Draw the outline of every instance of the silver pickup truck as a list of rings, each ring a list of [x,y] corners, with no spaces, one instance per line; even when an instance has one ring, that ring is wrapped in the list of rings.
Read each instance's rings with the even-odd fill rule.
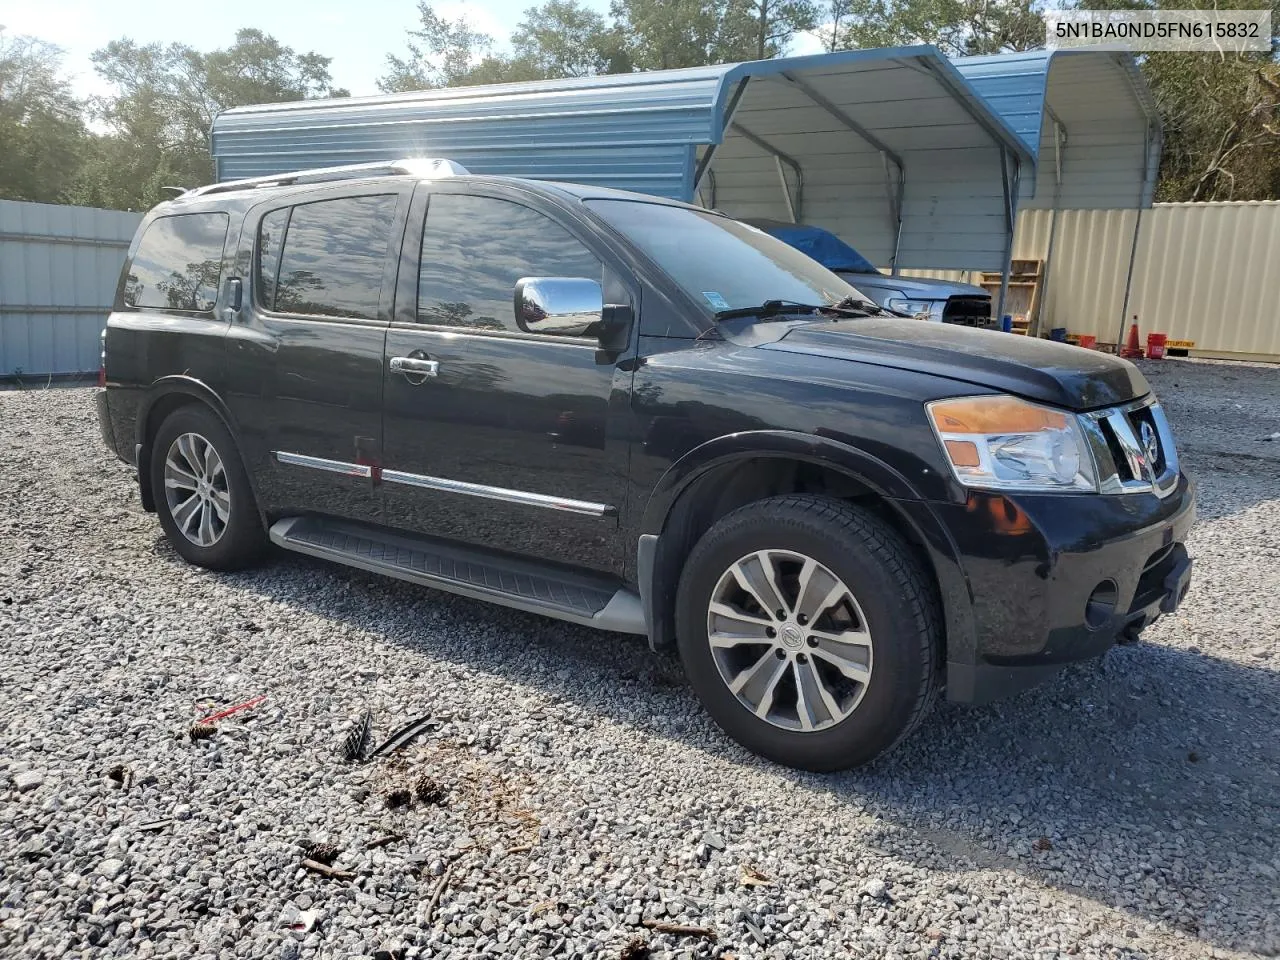
[[[925,315],[932,321],[984,328],[995,327],[990,294],[980,287],[944,280],[887,275],[881,272],[854,249],[832,233],[819,227],[764,219],[750,219],[743,221],[802,251],[841,277],[883,308],[900,314]]]

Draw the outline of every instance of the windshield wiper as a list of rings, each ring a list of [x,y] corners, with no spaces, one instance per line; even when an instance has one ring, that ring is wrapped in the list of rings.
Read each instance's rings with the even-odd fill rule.
[[[754,317],[765,320],[799,314],[828,313],[846,317],[877,315],[883,311],[874,304],[851,297],[847,297],[833,304],[807,304],[795,301],[777,299],[764,301],[760,305],[719,311],[714,316],[717,321],[746,317]]]

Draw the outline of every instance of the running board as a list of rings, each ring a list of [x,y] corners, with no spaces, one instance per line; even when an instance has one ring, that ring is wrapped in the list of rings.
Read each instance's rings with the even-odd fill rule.
[[[643,635],[647,633],[640,600],[635,593],[603,577],[579,574],[492,552],[345,521],[312,517],[289,517],[276,522],[269,530],[270,539],[281,548],[453,593],[604,630]]]

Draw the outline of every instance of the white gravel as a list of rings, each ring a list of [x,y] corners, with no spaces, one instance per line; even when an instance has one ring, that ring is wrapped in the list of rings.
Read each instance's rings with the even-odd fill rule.
[[[1280,442],[1256,439],[1280,430],[1280,367],[1175,361],[1146,365],[1179,433],[1185,464],[1201,483],[1202,517],[1190,544],[1199,565],[1190,600],[1137,645],[1070,669],[1053,683],[986,709],[943,706],[906,745],[868,770],[839,776],[804,775],[762,763],[727,741],[700,712],[672,659],[651,657],[640,639],[600,634],[289,556],[253,573],[220,576],[184,565],[165,545],[154,517],[141,513],[131,476],[101,448],[88,390],[0,393],[0,908],[0,954],[6,957],[619,957],[634,940],[659,957],[1192,957],[1280,955]],[[428,712],[442,723],[389,760],[344,764],[334,748],[364,708],[375,713],[375,739]],[[219,723],[211,738],[192,741],[187,731],[208,710],[262,694],[269,700]],[[388,809],[386,795],[425,774],[445,790],[442,801]],[[337,846],[336,879],[300,867],[306,842]],[[718,940],[654,931],[643,920],[713,927]]]

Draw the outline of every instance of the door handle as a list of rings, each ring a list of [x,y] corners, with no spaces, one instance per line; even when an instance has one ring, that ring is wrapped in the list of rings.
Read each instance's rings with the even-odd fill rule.
[[[390,370],[405,375],[410,378],[419,377],[437,377],[439,366],[439,361],[410,357],[392,357],[389,362]]]

